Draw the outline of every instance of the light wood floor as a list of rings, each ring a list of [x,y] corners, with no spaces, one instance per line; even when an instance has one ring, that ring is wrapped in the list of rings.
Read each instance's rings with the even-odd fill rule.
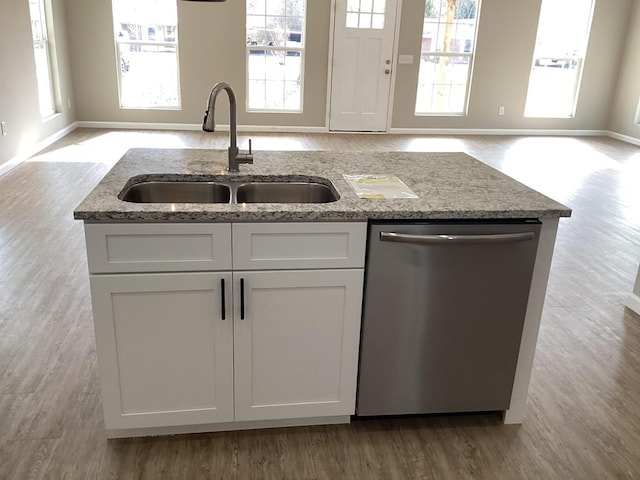
[[[354,150],[464,151],[575,209],[572,218],[561,221],[529,396],[529,412],[523,426],[504,426],[497,415],[455,415],[354,421],[351,425],[176,436],[108,441],[104,438],[82,224],[72,219],[72,211],[129,146],[227,148],[225,133],[108,131],[80,129],[0,178],[0,479],[450,479],[607,479],[640,478],[640,318],[623,307],[625,296],[631,291],[640,259],[640,148],[606,138],[434,137],[379,135],[253,135],[256,162],[260,162],[260,150]]]

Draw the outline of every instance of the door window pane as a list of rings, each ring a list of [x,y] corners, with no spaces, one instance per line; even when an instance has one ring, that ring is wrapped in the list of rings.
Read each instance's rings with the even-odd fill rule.
[[[386,0],[349,0],[347,4],[346,25],[347,28],[372,29],[384,29]]]

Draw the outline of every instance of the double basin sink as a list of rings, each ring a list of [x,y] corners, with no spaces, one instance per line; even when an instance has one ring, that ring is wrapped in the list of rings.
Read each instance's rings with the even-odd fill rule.
[[[340,199],[339,195],[329,180],[317,177],[302,178],[298,176],[258,177],[243,180],[215,179],[194,179],[188,176],[181,176],[169,179],[148,179],[138,181],[132,178],[118,196],[120,200],[136,203],[219,203],[223,204],[236,203],[328,203]]]

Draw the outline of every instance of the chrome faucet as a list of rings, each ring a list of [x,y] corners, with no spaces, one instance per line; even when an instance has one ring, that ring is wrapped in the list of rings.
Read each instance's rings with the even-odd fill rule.
[[[229,96],[230,114],[229,130],[230,144],[228,151],[228,166],[227,170],[230,172],[239,172],[239,164],[244,163],[253,164],[253,157],[251,147],[251,140],[249,140],[249,152],[240,154],[237,145],[236,99],[232,88],[227,82],[219,82],[215,84],[210,93],[207,110],[204,117],[202,129],[208,132],[215,132],[215,106],[217,95],[221,90],[225,90]]]

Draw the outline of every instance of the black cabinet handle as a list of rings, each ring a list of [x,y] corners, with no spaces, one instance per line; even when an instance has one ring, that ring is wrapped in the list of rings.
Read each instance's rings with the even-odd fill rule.
[[[223,277],[221,280],[221,318],[222,320],[226,320],[226,301],[225,284],[225,280]]]
[[[244,284],[244,280],[242,277],[240,280],[240,319],[243,320],[245,319],[245,299]]]

